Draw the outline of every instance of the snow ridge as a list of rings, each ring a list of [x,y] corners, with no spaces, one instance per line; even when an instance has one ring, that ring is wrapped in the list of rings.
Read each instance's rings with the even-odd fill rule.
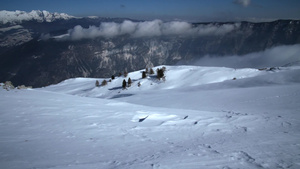
[[[47,11],[43,10],[42,11],[38,10],[32,10],[31,12],[27,12],[18,10],[14,11],[9,11],[4,10],[0,11],[0,23],[5,24],[10,23],[14,24],[21,23],[25,21],[35,20],[38,22],[53,22],[53,21],[62,19],[67,20],[74,18],[77,18],[64,13],[60,13],[54,12],[56,13],[51,13]]]

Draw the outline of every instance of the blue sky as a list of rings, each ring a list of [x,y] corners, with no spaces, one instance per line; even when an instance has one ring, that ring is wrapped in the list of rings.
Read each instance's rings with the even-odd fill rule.
[[[143,19],[150,20],[154,19],[171,20],[202,21],[238,21],[242,20],[255,21],[260,21],[282,19],[300,19],[300,0],[53,0],[49,1],[39,0],[0,0],[0,10],[20,10],[24,11],[39,10],[46,10],[52,12],[62,12],[76,16],[91,16],[114,17],[123,17],[135,19]]]

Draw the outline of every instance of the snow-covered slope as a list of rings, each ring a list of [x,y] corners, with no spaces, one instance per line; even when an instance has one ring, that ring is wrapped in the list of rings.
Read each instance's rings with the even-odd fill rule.
[[[45,90],[53,91],[82,96],[90,97],[94,97],[109,98],[119,93],[147,91],[173,89],[182,89],[190,87],[221,82],[228,80],[248,78],[253,76],[262,75],[268,73],[265,71],[260,71],[256,69],[244,68],[246,69],[239,69],[216,67],[209,67],[187,66],[166,66],[165,76],[166,74],[166,80],[165,82],[157,80],[156,74],[147,76],[147,79],[142,79],[142,70],[130,73],[128,75],[126,78],[124,76],[118,77],[110,82],[104,87],[95,88],[95,82],[96,80],[100,81],[105,80],[109,81],[109,79],[79,78],[69,79],[60,83],[56,85],[48,86]],[[128,88],[124,91],[121,87],[124,79],[128,82],[128,78],[131,78],[133,82],[132,87]],[[153,71],[154,70],[163,66],[153,67]],[[137,87],[140,81],[141,87]]]
[[[300,66],[282,67],[270,70],[220,68],[188,66],[166,66],[166,82],[158,81],[153,76],[142,80],[140,71],[129,73],[126,79],[130,77],[133,81],[132,86],[123,91],[121,87],[124,77],[118,77],[104,87],[95,87],[95,81],[104,79],[80,78],[70,79],[58,84],[39,89],[25,90],[0,90],[0,103],[1,107],[0,120],[0,166],[4,168],[126,168],[176,168],[189,169],[210,168],[231,169],[242,168],[248,169],[259,168],[291,168],[295,169],[300,167],[299,153],[300,123],[299,105],[300,95]],[[141,86],[136,85],[140,82]]]
[[[142,80],[142,70],[129,73],[126,79],[124,76],[118,77],[110,82],[106,86],[100,87],[94,87],[97,79],[100,83],[104,80],[109,81],[109,79],[81,78],[68,79],[56,85],[52,85],[42,89],[43,90],[58,92],[75,95],[88,97],[107,98],[116,97],[121,93],[133,93],[137,94],[143,92],[152,92],[170,89],[181,90],[188,90],[202,88],[207,89],[224,88],[247,87],[260,86],[284,83],[293,83],[293,81],[299,82],[300,81],[297,75],[299,66],[274,68],[274,70],[260,70],[252,68],[246,68],[238,69],[222,67],[211,67],[189,66],[166,66],[165,76],[166,74],[166,81],[160,81],[156,79],[156,74],[147,76],[148,77]],[[128,78],[131,78],[133,82],[132,87],[122,90],[122,83],[124,79],[128,82]],[[153,70],[163,67],[163,66],[153,67]],[[138,83],[140,83],[141,87],[138,87]],[[289,76],[292,72],[293,76]]]
[[[31,12],[19,11],[20,10],[14,11],[10,11],[2,10],[4,11],[0,11],[0,23],[4,24],[9,23],[21,23],[24,21],[37,20],[35,21],[42,22],[52,22],[56,20],[63,19],[67,20],[69,19],[76,18],[73,16],[71,16],[64,13],[60,13],[54,12],[56,13],[51,13],[47,11],[43,10],[44,11],[36,10],[32,10]]]

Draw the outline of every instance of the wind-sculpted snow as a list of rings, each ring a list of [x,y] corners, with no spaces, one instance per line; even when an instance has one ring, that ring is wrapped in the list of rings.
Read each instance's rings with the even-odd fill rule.
[[[84,28],[79,25],[68,31],[68,35],[63,37],[62,40],[71,40],[90,39],[100,37],[107,37],[109,38],[128,34],[132,37],[138,38],[139,37],[145,37],[166,36],[170,35],[174,36],[211,36],[222,35],[230,32],[238,28],[239,28],[240,24],[236,23],[237,24],[223,24],[219,25],[211,24],[203,24],[196,26],[186,22],[175,21],[171,22],[162,22],[161,20],[157,20],[140,22],[134,22],[127,20],[123,21],[125,22],[119,23],[111,22],[107,22],[101,23],[99,27],[93,26],[88,27],[90,28]]]
[[[69,79],[59,84],[39,89],[19,90],[15,89],[9,90],[0,89],[0,103],[1,107],[0,120],[0,167],[14,169],[33,168],[114,168],[118,169],[125,168],[133,169],[138,168],[152,169],[157,168],[169,168],[188,169],[243,168],[247,169],[266,168],[296,169],[300,167],[299,154],[300,116],[299,112],[300,88],[300,81],[294,79],[299,75],[300,67],[296,65],[262,70],[188,66],[166,66],[166,82],[156,80],[154,75],[142,80],[140,71],[128,73],[134,84],[126,89],[119,88],[124,77],[117,77],[105,86],[95,87],[95,81],[104,79],[82,78]],[[128,95],[128,97],[112,97],[117,95]],[[244,86],[246,80],[248,85]],[[140,82],[141,86],[136,85]]]

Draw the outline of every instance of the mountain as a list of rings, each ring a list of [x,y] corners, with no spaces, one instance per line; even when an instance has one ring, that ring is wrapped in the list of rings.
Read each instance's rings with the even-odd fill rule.
[[[40,88],[17,90],[19,89],[5,90],[0,88],[0,103],[1,107],[0,120],[0,158],[0,167],[14,169],[33,168],[82,168],[97,169],[101,168],[130,169],[141,168],[145,169],[162,168],[195,169],[236,168],[250,169],[257,168],[272,168],[296,169],[300,168],[299,159],[299,131],[300,117],[299,113],[300,87],[300,66],[290,64],[285,67],[269,68],[265,70],[251,69],[237,69],[221,67],[181,66],[167,66],[165,71],[166,81],[158,81],[153,74],[142,80],[142,73],[144,69],[128,73],[128,77],[117,77],[105,86],[95,87],[95,81],[109,80],[106,78],[76,78],[68,79],[58,84]],[[123,90],[121,86],[123,79],[132,78],[132,85]],[[154,69],[163,67],[159,66]]]
[[[278,46],[300,44],[300,21],[294,20],[280,20],[272,22],[256,23],[247,22],[233,23],[198,23],[176,22],[163,22],[158,20],[150,21],[136,21],[123,18],[112,18],[90,17],[83,18],[69,17],[65,17],[68,19],[52,19],[39,20],[25,20],[17,24],[1,24],[0,29],[0,57],[1,61],[0,66],[0,81],[10,80],[17,84],[23,84],[38,87],[54,84],[66,79],[76,77],[109,77],[114,74],[116,75],[125,70],[132,71],[164,64],[169,65],[194,63],[207,56],[221,57],[230,56],[242,56],[253,53],[261,52]],[[54,13],[49,16],[55,16]]]
[[[14,11],[10,11],[2,10],[4,11],[0,11],[0,24],[18,24],[22,23],[26,21],[48,22],[52,22],[58,20],[67,20],[71,19],[76,18],[76,17],[68,15],[64,13],[51,13],[47,11],[43,10],[44,11],[36,10],[32,10],[31,12],[19,11],[20,10]]]

